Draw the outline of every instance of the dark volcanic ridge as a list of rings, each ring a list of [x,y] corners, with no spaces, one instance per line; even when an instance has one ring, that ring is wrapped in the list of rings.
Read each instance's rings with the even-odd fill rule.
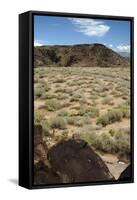
[[[129,61],[125,58],[120,55],[116,52],[111,49],[110,49],[104,45],[95,43],[96,44],[86,44],[68,45],[64,45],[44,46],[40,46],[34,47],[34,66],[37,67],[41,67],[39,66],[46,67],[96,67],[128,67],[129,65]]]

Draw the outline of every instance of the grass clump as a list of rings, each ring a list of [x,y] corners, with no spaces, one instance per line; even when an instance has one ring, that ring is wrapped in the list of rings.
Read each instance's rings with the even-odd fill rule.
[[[66,129],[67,123],[66,119],[65,119],[62,117],[56,117],[52,119],[51,119],[50,123],[50,127],[53,129],[59,129],[63,130]]]
[[[50,87],[49,89],[48,83],[44,82],[46,83],[38,84],[36,85],[34,89],[34,95],[35,99],[38,98],[42,97],[42,95],[44,95],[48,90],[49,92]]]
[[[67,119],[67,123],[70,125],[76,125],[77,121],[77,117],[72,116],[70,117],[65,118]]]
[[[123,119],[124,118],[130,118],[130,109],[129,105],[125,104],[121,105],[117,108],[122,112]]]
[[[93,118],[99,116],[99,109],[94,107],[86,106],[81,106],[80,111],[79,109],[78,115],[83,116],[89,116]]]
[[[58,115],[59,116],[64,117],[68,116],[68,112],[65,110],[63,110],[59,112]]]
[[[124,155],[129,156],[130,152],[130,136],[129,132],[124,130],[120,130],[114,131],[112,135],[108,132],[105,132],[98,135],[97,133],[88,129],[88,130],[84,132],[84,131],[80,133],[80,137],[86,141],[93,147],[97,150],[106,153],[111,153],[120,155]]]
[[[35,112],[34,115],[34,124],[41,124],[43,119],[43,115],[41,113],[37,112]]]
[[[84,126],[85,124],[88,125],[86,124],[91,124],[91,121],[89,117],[77,117],[77,121],[76,119],[75,124],[77,126]]]
[[[51,111],[55,111],[61,108],[61,103],[60,105],[59,101],[52,99],[50,100],[46,100],[45,105],[46,110]]]
[[[109,111],[105,114],[101,116],[97,119],[97,124],[101,124],[102,126],[106,126],[106,125],[119,121],[123,120],[122,119],[123,115],[121,111],[117,109],[118,110],[111,110]]]
[[[81,96],[81,94],[75,94],[71,97],[70,102],[76,102],[80,100]]]
[[[53,82],[56,83],[64,83],[65,81],[66,80],[62,78],[58,78],[58,79]]]

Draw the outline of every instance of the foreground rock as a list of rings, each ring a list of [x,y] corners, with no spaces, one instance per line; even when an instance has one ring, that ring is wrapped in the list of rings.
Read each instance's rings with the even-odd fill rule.
[[[119,180],[127,180],[131,179],[131,165],[129,165],[121,174],[119,178]]]
[[[54,184],[61,183],[61,179],[57,173],[53,172],[53,170],[49,168],[49,167],[44,164],[45,163],[41,161],[39,162],[36,164],[35,163],[34,170],[34,183],[35,185],[50,184]]]
[[[84,140],[77,140],[71,139],[67,141],[62,141],[57,144],[50,149],[47,156],[50,163],[54,171],[59,172],[57,173],[65,176],[63,177],[67,177],[67,182],[73,183],[76,182],[89,182],[96,181],[113,180],[114,178],[110,173],[107,167],[103,161],[91,148]]]
[[[48,149],[46,144],[43,140],[42,126],[40,125],[35,125],[34,128],[34,161],[41,161],[46,159]]]

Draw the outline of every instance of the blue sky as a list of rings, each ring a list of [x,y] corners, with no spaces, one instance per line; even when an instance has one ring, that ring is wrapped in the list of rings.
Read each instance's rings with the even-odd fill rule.
[[[34,16],[34,45],[36,46],[47,45],[69,45],[87,43],[101,43],[116,51],[123,52],[129,52],[130,50],[130,21],[108,20],[99,19],[72,18],[65,17],[47,16]]]

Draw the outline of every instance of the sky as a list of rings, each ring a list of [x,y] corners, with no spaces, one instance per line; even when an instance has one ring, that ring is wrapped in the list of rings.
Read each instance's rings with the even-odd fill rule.
[[[130,21],[114,20],[93,19],[89,18],[73,18],[67,17],[45,16],[40,16],[36,15],[35,17],[34,15],[34,46],[51,45],[64,45],[85,44],[100,43],[118,52],[130,52]]]

